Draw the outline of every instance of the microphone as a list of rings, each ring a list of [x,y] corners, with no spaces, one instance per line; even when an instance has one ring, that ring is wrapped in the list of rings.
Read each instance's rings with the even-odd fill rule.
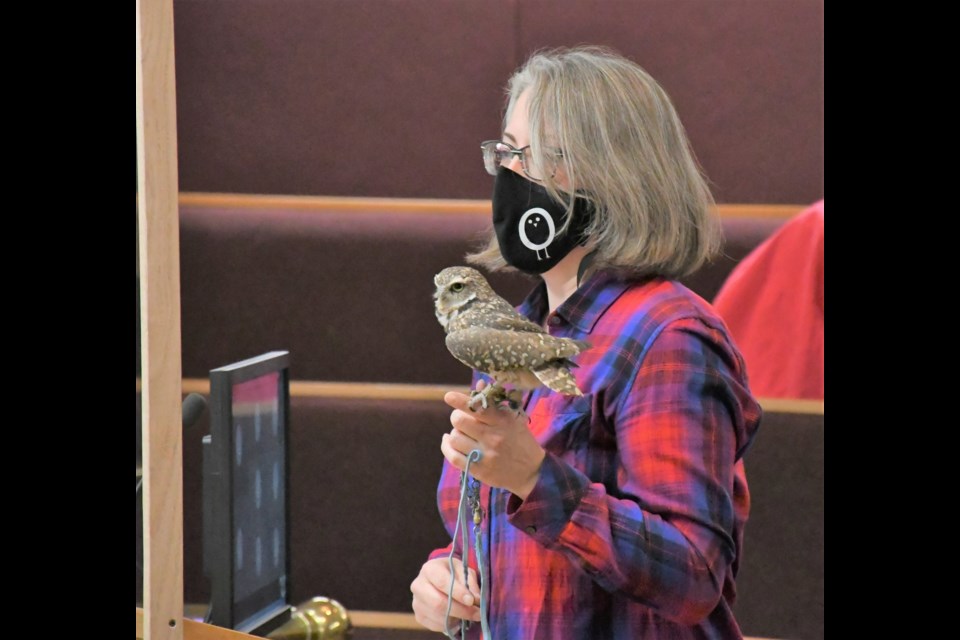
[[[182,423],[184,430],[193,426],[207,407],[207,401],[203,396],[197,393],[191,393],[184,399],[182,407]]]

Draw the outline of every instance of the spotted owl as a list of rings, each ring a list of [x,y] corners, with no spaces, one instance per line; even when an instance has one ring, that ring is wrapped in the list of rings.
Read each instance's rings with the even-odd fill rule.
[[[446,345],[451,354],[464,364],[491,377],[495,383],[475,393],[469,404],[472,410],[478,402],[486,409],[489,398],[495,403],[506,398],[515,404],[519,393],[543,385],[564,395],[582,396],[570,369],[576,366],[570,359],[589,347],[589,342],[552,336],[541,327],[523,316],[507,301],[498,295],[479,271],[468,267],[448,267],[435,276],[435,315],[447,333]],[[510,385],[513,389],[511,394],[503,385]]]

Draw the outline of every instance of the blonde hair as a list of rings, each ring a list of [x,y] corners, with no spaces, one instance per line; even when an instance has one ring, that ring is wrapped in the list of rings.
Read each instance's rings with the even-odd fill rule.
[[[581,47],[538,51],[508,80],[508,100],[504,122],[508,122],[519,96],[529,89],[528,112],[532,161],[546,167],[558,148],[563,151],[559,167],[566,180],[566,191],[551,176],[541,183],[553,197],[567,205],[566,228],[573,206],[572,192],[589,199],[597,212],[586,231],[590,247],[596,250],[589,270],[612,268],[635,275],[655,274],[675,278],[693,272],[716,253],[720,244],[720,226],[713,209],[714,200],[670,98],[654,79],[638,65],[603,47]],[[485,248],[466,257],[468,261],[493,270],[509,270],[500,252],[492,229]]]

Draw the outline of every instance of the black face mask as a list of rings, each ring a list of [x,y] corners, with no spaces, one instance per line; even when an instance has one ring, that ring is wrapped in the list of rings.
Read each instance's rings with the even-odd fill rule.
[[[492,203],[493,207],[493,224],[501,253],[508,264],[528,274],[541,274],[549,270],[570,253],[572,249],[586,240],[583,233],[590,221],[593,212],[592,205],[582,197],[576,197],[570,225],[562,236],[559,231],[563,224],[566,206],[551,197],[543,186],[526,179],[506,167],[500,167],[496,176]]]

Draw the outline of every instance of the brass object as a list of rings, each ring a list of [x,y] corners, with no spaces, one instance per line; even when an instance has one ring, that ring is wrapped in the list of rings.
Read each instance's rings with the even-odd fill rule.
[[[352,625],[345,607],[336,601],[325,597],[315,597],[292,608],[290,621],[272,632],[266,637],[276,640],[347,640],[352,637]]]

